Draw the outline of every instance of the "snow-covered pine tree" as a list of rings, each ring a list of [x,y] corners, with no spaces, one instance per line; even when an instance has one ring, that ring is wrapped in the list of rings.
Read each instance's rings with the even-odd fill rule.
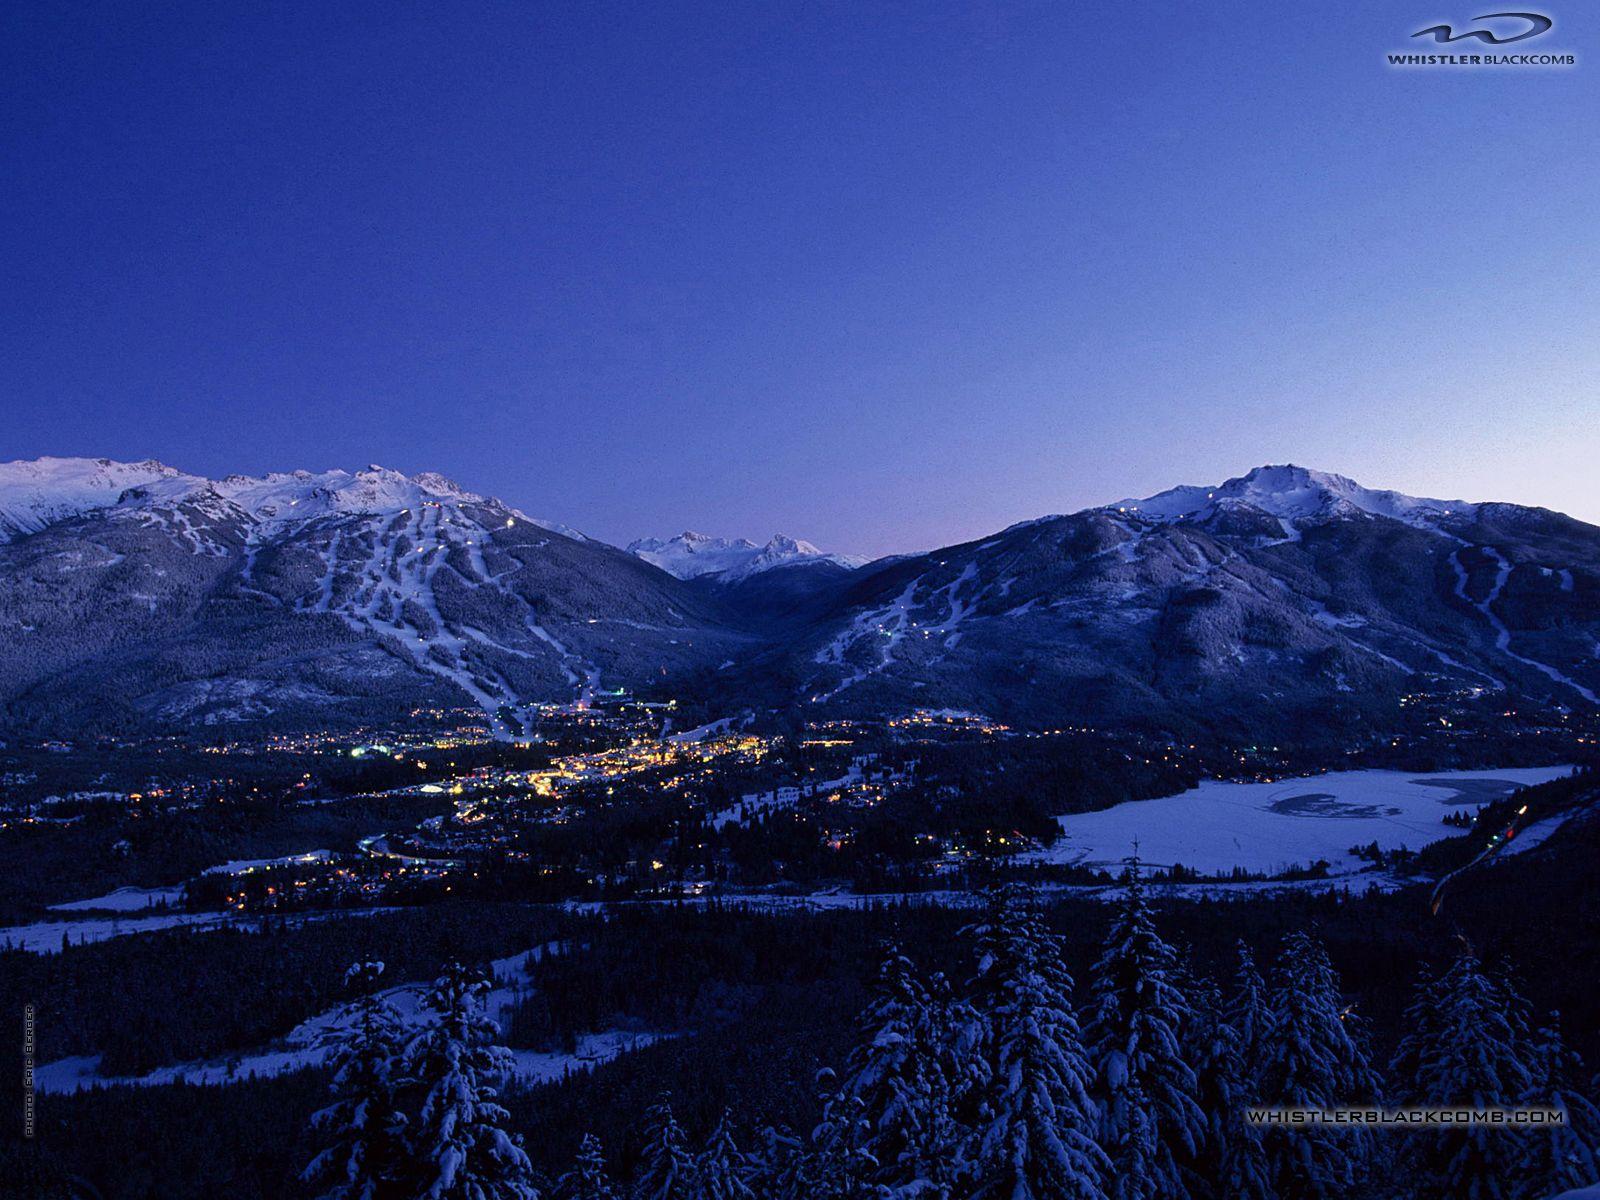
[[[921,1131],[920,1143],[911,1152],[911,1181],[901,1187],[901,1196],[937,1198],[949,1195],[956,1183],[960,1164],[958,1152],[973,1122],[969,1115],[984,1102],[990,1080],[986,1054],[986,1024],[967,1001],[954,997],[943,974],[935,974],[929,981],[928,1027],[923,1038],[933,1050],[935,1066],[929,1075],[933,1088],[926,1106],[927,1119]]]
[[[1479,1108],[1516,1104],[1530,1095],[1535,1077],[1525,1057],[1528,1048],[1522,1035],[1521,1002],[1485,974],[1474,955],[1464,951],[1438,976],[1421,980],[1406,1014],[1407,1032],[1397,1047],[1391,1071],[1397,1101],[1401,1104]],[[1518,1200],[1525,1195],[1525,1173],[1532,1148],[1529,1133],[1479,1126],[1464,1129],[1410,1131],[1399,1147],[1401,1178],[1413,1197],[1470,1196],[1477,1200]]]
[[[867,1144],[877,1159],[888,1167],[898,1162],[906,1145],[914,1139],[924,1116],[920,1099],[927,1091],[925,1076],[930,1066],[926,1047],[920,1044],[928,1023],[929,999],[910,962],[890,945],[885,950],[868,1003],[859,1020],[860,1039],[846,1061],[844,1091],[859,1101],[867,1128]]]
[[[1223,1018],[1236,1034],[1242,1070],[1241,1079],[1246,1094],[1252,1101],[1260,1071],[1263,1049],[1271,1014],[1267,1007],[1267,988],[1248,944],[1239,939],[1236,946],[1237,959],[1231,991],[1225,1002]]]
[[[333,1103],[312,1116],[313,1129],[329,1142],[306,1168],[302,1179],[316,1188],[317,1200],[381,1200],[394,1195],[395,1177],[401,1161],[405,1122],[399,1103],[400,1055],[404,1041],[398,1013],[375,987],[385,968],[382,962],[354,963],[345,976],[346,987],[357,992],[348,1027],[336,1031],[331,1059]]]
[[[617,1192],[608,1174],[602,1144],[593,1133],[586,1133],[581,1140],[572,1169],[558,1180],[554,1189],[554,1200],[617,1200]]]
[[[817,1075],[817,1085],[823,1089],[820,1097],[821,1117],[793,1176],[799,1200],[871,1200],[881,1195],[880,1189],[870,1182],[881,1166],[866,1148],[870,1134],[860,1100],[844,1090],[832,1069],[825,1069]]]
[[[1320,942],[1301,930],[1285,938],[1268,993],[1269,1013],[1259,1084],[1259,1102],[1266,1107],[1321,1109],[1373,1101],[1377,1088],[1375,1076],[1343,1024],[1338,978]],[[1280,1196],[1304,1200],[1333,1200],[1351,1195],[1365,1176],[1371,1137],[1361,1128],[1261,1126],[1272,1185]]]
[[[662,1095],[646,1115],[646,1140],[635,1188],[636,1200],[692,1200],[695,1177],[695,1165],[685,1133],[677,1121],[667,1096]]]
[[[891,946],[886,947],[871,998],[859,1022],[860,1040],[847,1061],[844,1091],[858,1103],[865,1126],[864,1150],[879,1164],[874,1178],[898,1196],[934,1192],[946,1181],[952,1129],[949,1079],[945,1072],[945,1058],[953,1046],[945,1028],[947,1013],[918,979],[912,964]]]
[[[1159,1137],[1148,1101],[1137,1079],[1131,1079],[1121,1093],[1128,1106],[1123,1135],[1105,1147],[1111,1163],[1107,1193],[1111,1200],[1149,1200],[1168,1193],[1169,1184],[1159,1160]]]
[[[407,1195],[424,1200],[539,1200],[530,1165],[517,1137],[503,1129],[509,1114],[497,1101],[496,1083],[509,1076],[513,1063],[510,1051],[496,1043],[500,1030],[481,1010],[490,985],[482,973],[454,962],[446,966],[424,1001],[435,1017],[406,1047],[406,1073],[420,1095],[419,1108],[408,1142]]]
[[[1534,1033],[1532,1048],[1532,1087],[1524,1102],[1529,1105],[1547,1105],[1565,1111],[1566,1124],[1532,1132],[1528,1172],[1532,1192],[1540,1197],[1600,1182],[1600,1110],[1581,1090],[1582,1064],[1576,1053],[1566,1046],[1560,1034],[1559,1014],[1552,1013],[1548,1022]]]
[[[1132,1200],[1187,1200],[1189,1192],[1181,1164],[1197,1157],[1205,1132],[1205,1120],[1197,1102],[1198,1081],[1185,1056],[1180,1034],[1191,1008],[1178,983],[1179,967],[1176,952],[1157,934],[1144,894],[1139,859],[1135,856],[1125,860],[1123,899],[1117,909],[1103,953],[1092,969],[1085,1037],[1094,1071],[1093,1092],[1101,1108],[1100,1143],[1117,1168],[1112,1195]],[[1131,1144],[1148,1138],[1147,1145]]]
[[[1015,885],[991,893],[983,920],[968,930],[977,950],[978,968],[974,984],[974,1006],[988,1030],[989,1092],[967,1144],[964,1196],[1010,1200],[1104,1200],[1109,1162],[1094,1139],[1099,1117],[1088,1092],[1090,1069],[1070,1002],[1071,981],[1062,963],[1060,942],[1029,907],[1027,891]]]
[[[1212,1194],[1219,1200],[1272,1200],[1276,1195],[1271,1182],[1271,1171],[1260,1132],[1247,1121],[1242,1108],[1235,1108],[1230,1114],[1230,1136],[1225,1146],[1218,1174],[1212,1184]]]
[[[1223,1016],[1225,1008],[1220,990],[1208,977],[1191,977],[1186,984],[1191,1010],[1183,1030],[1185,1055],[1195,1073],[1198,1086],[1197,1101],[1206,1123],[1199,1155],[1183,1164],[1188,1168],[1191,1195],[1219,1200],[1270,1200],[1271,1194],[1259,1132],[1246,1120],[1244,1111],[1250,1104],[1239,1035]]]
[[[731,1113],[725,1110],[697,1159],[692,1194],[695,1200],[755,1200],[755,1195],[747,1181],[751,1166],[738,1149],[732,1134]]]
[[[806,1156],[801,1139],[787,1129],[766,1125],[758,1133],[757,1146],[750,1155],[751,1173],[749,1181],[752,1189],[763,1200],[799,1200],[808,1195],[805,1167]]]

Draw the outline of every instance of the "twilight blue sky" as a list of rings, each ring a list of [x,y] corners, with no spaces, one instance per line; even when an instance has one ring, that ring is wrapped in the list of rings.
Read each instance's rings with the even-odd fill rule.
[[[1520,48],[1574,51],[1575,69],[1393,70],[1382,59],[1426,24],[1469,21],[1482,6],[1427,0],[1325,6],[984,4],[113,3],[13,0],[0,14],[0,460],[51,453],[159,458],[200,474],[368,464],[432,470],[612,541],[688,528],[760,538],[780,529],[838,550],[877,554],[970,538],[1017,520],[1291,460],[1421,494],[1543,503],[1600,522],[1600,14],[1549,8],[1557,28]]]

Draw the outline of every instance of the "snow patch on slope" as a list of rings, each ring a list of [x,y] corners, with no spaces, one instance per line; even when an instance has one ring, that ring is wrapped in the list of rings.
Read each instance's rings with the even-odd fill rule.
[[[112,1085],[157,1086],[181,1082],[191,1084],[222,1084],[245,1078],[264,1078],[322,1065],[360,1017],[356,1004],[344,1003],[312,1016],[274,1043],[207,1061],[176,1064],[135,1076],[108,1077],[100,1074],[97,1056],[75,1056],[44,1065],[34,1074],[37,1087],[46,1094],[67,1094],[88,1088]],[[580,1035],[572,1052],[514,1049],[512,1073],[521,1084],[548,1082],[573,1072],[582,1071],[658,1040],[663,1034],[618,1029]],[[531,987],[530,968],[548,949],[542,946],[492,963],[494,985],[485,998],[485,1014],[504,1031],[514,1005]],[[380,995],[394,1010],[403,1029],[412,1034],[438,1018],[425,1004],[429,984],[409,983],[385,989]]]

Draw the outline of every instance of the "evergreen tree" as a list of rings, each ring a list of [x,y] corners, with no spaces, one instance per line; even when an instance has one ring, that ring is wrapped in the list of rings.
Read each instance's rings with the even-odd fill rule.
[[[987,1029],[990,1063],[988,1096],[969,1141],[970,1197],[1012,1200],[1104,1200],[1109,1161],[1094,1140],[1098,1114],[1088,1093],[1090,1072],[1069,999],[1071,981],[1061,961],[1060,943],[1026,905],[1027,893],[1015,885],[991,894],[984,920],[969,930],[976,943],[979,965],[974,987],[975,1003]]]
[[[403,1036],[396,1009],[374,989],[385,967],[380,961],[353,964],[345,976],[346,986],[358,992],[349,1027],[337,1030],[331,1059],[333,1103],[312,1116],[312,1128],[329,1142],[303,1172],[303,1180],[317,1188],[317,1200],[379,1200],[395,1194],[396,1173],[400,1166],[406,1122],[398,1101]]]
[[[1270,1167],[1259,1130],[1249,1123],[1241,1109],[1236,1108],[1228,1116],[1228,1137],[1223,1149],[1219,1172],[1211,1184],[1211,1193],[1220,1200],[1272,1200],[1277,1194],[1272,1187]]]
[[[676,1120],[667,1097],[662,1096],[648,1112],[646,1142],[635,1190],[636,1200],[692,1200],[695,1177],[695,1165],[683,1130]]]
[[[1600,1110],[1578,1088],[1583,1066],[1577,1055],[1563,1043],[1559,1030],[1559,1014],[1552,1013],[1549,1023],[1534,1034],[1532,1049],[1532,1088],[1525,1101],[1528,1105],[1546,1105],[1564,1111],[1566,1124],[1533,1131],[1528,1176],[1534,1193],[1541,1196],[1600,1182]]]
[[[763,1200],[801,1200],[810,1194],[806,1169],[807,1155],[800,1139],[788,1130],[768,1125],[762,1128],[758,1136],[759,1145],[751,1157],[750,1187]]]
[[[1181,1164],[1199,1156],[1206,1120],[1197,1103],[1198,1084],[1179,1037],[1191,1010],[1178,982],[1179,966],[1176,953],[1157,933],[1144,896],[1139,859],[1126,859],[1123,895],[1101,956],[1093,968],[1086,1036],[1095,1073],[1094,1090],[1101,1107],[1101,1143],[1117,1168],[1114,1195],[1132,1200],[1185,1200],[1189,1193]]]
[[[554,1190],[555,1200],[617,1200],[617,1194],[607,1172],[603,1148],[598,1138],[590,1132],[582,1137],[572,1170],[559,1179]]]
[[[867,1200],[878,1195],[878,1190],[869,1182],[881,1167],[868,1148],[870,1132],[860,1100],[838,1085],[838,1081],[831,1069],[819,1072],[817,1083],[825,1090],[820,1098],[821,1118],[812,1133],[810,1144],[799,1165],[795,1178],[799,1197],[805,1200]]]
[[[734,1142],[731,1127],[731,1114],[725,1110],[697,1160],[692,1195],[698,1200],[755,1200],[746,1178],[749,1172],[748,1164]]]
[[[408,1193],[428,1200],[537,1200],[531,1166],[516,1137],[502,1128],[509,1115],[496,1101],[495,1083],[509,1075],[514,1061],[509,1050],[495,1043],[500,1030],[481,1010],[490,983],[481,973],[455,963],[448,964],[424,1001],[436,1016],[406,1048],[407,1073],[420,1095],[419,1110],[409,1142]]]
[[[1111,1163],[1107,1193],[1114,1200],[1148,1200],[1164,1193],[1170,1185],[1164,1167],[1159,1161],[1159,1135],[1150,1111],[1149,1101],[1137,1079],[1130,1079],[1125,1086],[1122,1095],[1128,1105],[1123,1134],[1114,1142],[1103,1143]]]
[[[1225,1010],[1219,988],[1209,979],[1197,978],[1186,985],[1192,1006],[1183,1033],[1186,1057],[1193,1068],[1199,1086],[1197,1101],[1206,1121],[1198,1156],[1187,1162],[1193,1195],[1225,1200],[1269,1200],[1271,1193],[1258,1130],[1244,1117],[1250,1103],[1240,1036],[1222,1015]]]
[[[1241,939],[1237,944],[1237,961],[1232,988],[1223,1013],[1224,1020],[1236,1036],[1241,1067],[1241,1081],[1247,1095],[1253,1100],[1260,1072],[1270,1013],[1267,1008],[1267,988],[1248,945]]]
[[[1487,976],[1470,952],[1463,952],[1439,976],[1421,979],[1406,1014],[1407,1032],[1396,1049],[1391,1071],[1399,1102],[1406,1105],[1493,1108],[1518,1103],[1530,1094],[1535,1077],[1527,1061],[1520,1000]],[[1525,1194],[1524,1182],[1531,1147],[1528,1133],[1483,1126],[1410,1132],[1399,1149],[1401,1174],[1413,1197],[1460,1196],[1481,1200],[1515,1200]]]
[[[1260,1104],[1267,1107],[1321,1109],[1373,1101],[1377,1082],[1357,1043],[1350,1037],[1343,1020],[1337,977],[1321,945],[1307,933],[1297,932],[1285,939],[1268,994],[1269,1015],[1259,1083]],[[1363,1179],[1370,1151],[1370,1136],[1361,1128],[1261,1126],[1272,1185],[1280,1196],[1297,1200],[1328,1200],[1349,1196]]]
[[[844,1090],[859,1106],[865,1127],[863,1149],[877,1164],[876,1178],[898,1195],[936,1190],[945,1180],[952,1131],[950,1084],[945,1068],[947,1055],[954,1050],[947,1027],[948,1012],[917,979],[911,963],[890,946],[885,952],[870,1002],[860,1021],[861,1039],[849,1060]]]
[[[932,1050],[933,1059],[928,1078],[931,1088],[925,1108],[926,1119],[907,1158],[908,1171],[901,1179],[898,1195],[937,1198],[949,1195],[956,1182],[958,1149],[972,1123],[964,1117],[983,1103],[990,1077],[985,1055],[985,1026],[969,1003],[954,998],[942,973],[930,979],[925,1042]]]

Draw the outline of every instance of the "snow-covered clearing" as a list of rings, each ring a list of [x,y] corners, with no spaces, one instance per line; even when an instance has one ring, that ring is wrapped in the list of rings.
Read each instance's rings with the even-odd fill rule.
[[[1157,866],[1180,864],[1212,875],[1238,867],[1255,872],[1271,872],[1324,859],[1338,872],[1349,873],[1365,865],[1348,850],[1376,842],[1381,849],[1416,848],[1454,833],[1441,819],[1451,811],[1472,810],[1519,787],[1565,776],[1569,766],[1420,773],[1374,770],[1343,772],[1265,783],[1207,781],[1177,796],[1123,803],[1103,811],[1061,817],[1062,836],[1048,848],[1018,857],[1020,861],[1114,865],[1131,853],[1136,841],[1141,859]]]
[[[103,895],[50,905],[51,911],[78,912],[145,913],[153,909],[176,905],[182,901],[185,889],[181,884],[163,887],[143,888],[131,886],[121,887]],[[316,849],[302,853],[278,857],[231,861],[206,868],[202,874],[246,874],[273,867],[324,862],[334,858],[334,852],[326,849]],[[319,805],[336,802],[326,799],[299,801],[303,804]]]
[[[810,784],[803,790],[798,786],[786,786],[759,792],[742,794],[738,802],[713,814],[709,820],[712,827],[720,831],[729,824],[745,823],[771,813],[794,806],[801,797],[825,793],[863,781],[865,759],[857,758],[846,774],[836,779]]]
[[[104,895],[52,905],[52,911],[71,912],[116,912],[120,913],[141,912],[155,908],[180,903],[184,894],[184,888],[180,886],[149,888],[127,886],[116,889]]]
[[[171,912],[145,916],[99,916],[74,920],[43,921],[0,929],[0,947],[44,954],[60,953],[65,939],[72,946],[93,944],[118,937],[182,927],[202,933],[229,927],[252,933],[260,929],[264,917],[212,911],[198,912]],[[271,918],[293,925],[315,921],[362,916],[395,911],[387,906],[300,913]]]
[[[1600,815],[1600,805],[1592,802],[1575,810],[1557,813],[1526,826],[1501,848],[1493,861],[1497,861],[1533,850],[1544,844],[1556,831],[1572,821],[1591,821]]]
[[[730,825],[750,823],[764,816],[791,808],[799,801],[798,788],[781,788],[759,793],[745,793],[736,803],[713,814],[709,821],[712,828],[719,831]]]
[[[65,1093],[99,1085],[161,1085],[179,1082],[216,1084],[253,1077],[267,1077],[321,1064],[331,1052],[332,1045],[356,1019],[350,1004],[341,1004],[311,1017],[273,1044],[212,1060],[171,1065],[137,1076],[100,1076],[97,1056],[71,1056],[36,1069],[35,1084],[43,1093]],[[513,1049],[517,1079],[529,1084],[558,1079],[568,1072],[584,1070],[659,1039],[659,1034],[613,1030],[581,1036],[573,1053]],[[487,997],[486,1013],[504,1029],[519,995],[530,986],[529,968],[548,948],[538,947],[492,963],[496,985]],[[383,993],[408,1028],[421,1028],[431,1016],[421,1003],[429,985],[421,982],[392,987]]]
[[[111,938],[184,926],[205,929],[219,927],[235,920],[228,914],[217,912],[179,912],[148,916],[112,916],[78,920],[43,921],[0,929],[0,947],[47,954],[60,952],[64,938],[72,945],[97,943]]]
[[[698,743],[707,739],[731,733],[736,719],[732,717],[725,717],[682,732],[665,736],[664,740],[671,743],[680,744]],[[741,724],[745,724],[752,718],[748,713]]]

